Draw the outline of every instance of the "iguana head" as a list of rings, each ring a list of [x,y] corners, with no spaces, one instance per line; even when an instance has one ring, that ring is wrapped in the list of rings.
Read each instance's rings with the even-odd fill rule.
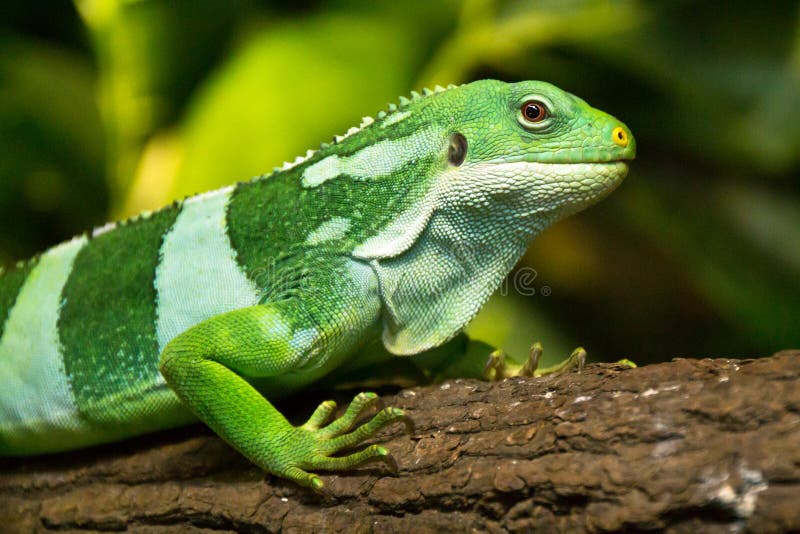
[[[431,106],[431,112],[439,114],[433,121],[449,125],[447,198],[453,203],[504,211],[515,217],[535,216],[548,223],[585,208],[606,196],[621,182],[627,172],[627,162],[635,157],[635,142],[627,126],[613,117],[590,106],[581,99],[545,82],[531,81],[508,84],[491,80],[464,85],[440,97],[453,99],[451,105]]]
[[[413,354],[443,343],[462,329],[517,262],[533,236],[555,221],[590,205],[610,193],[627,174],[627,161],[635,157],[635,142],[627,127],[611,116],[593,108],[580,99],[549,84],[532,81],[510,84],[488,79],[403,101],[399,109],[379,118],[374,129],[389,134],[390,140],[364,160],[363,168],[391,167],[394,174],[383,183],[400,191],[402,209],[380,231],[354,248],[354,257],[370,261],[380,281],[381,295],[387,310],[382,341],[395,354]]]

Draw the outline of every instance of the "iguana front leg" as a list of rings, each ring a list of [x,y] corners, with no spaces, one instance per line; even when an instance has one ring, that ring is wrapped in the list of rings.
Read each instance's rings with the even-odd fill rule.
[[[369,421],[352,432],[348,432],[358,417],[377,397],[370,393],[357,395],[345,415],[325,426],[335,407],[332,402],[322,403],[305,424],[293,427],[254,385],[267,394],[290,390],[317,379],[334,367],[353,349],[368,326],[377,319],[379,310],[377,301],[357,290],[348,295],[346,284],[340,283],[336,298],[314,298],[314,293],[222,314],[201,323],[178,336],[165,347],[160,359],[160,369],[170,387],[194,413],[224,439],[257,465],[269,472],[315,489],[322,488],[322,480],[310,471],[319,469],[334,470],[347,469],[371,459],[393,463],[386,449],[374,445],[348,456],[332,457],[338,451],[358,444],[385,425],[403,418],[405,413],[395,408],[385,408]]]

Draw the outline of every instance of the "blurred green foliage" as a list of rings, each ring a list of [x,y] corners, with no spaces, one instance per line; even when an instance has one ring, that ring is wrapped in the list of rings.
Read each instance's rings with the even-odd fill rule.
[[[691,1],[511,0],[309,1],[288,4],[253,0],[228,1],[76,0],[76,4],[10,2],[0,25],[0,264],[8,264],[111,218],[122,218],[184,196],[261,174],[342,132],[414,88],[486,78],[549,80],[626,121],[635,134],[641,151],[624,186],[601,205],[559,224],[537,239],[520,265],[531,277],[523,294],[512,283],[496,295],[470,328],[471,333],[520,355],[533,340],[544,341],[550,361],[563,357],[575,345],[584,344],[596,360],[629,357],[642,363],[678,356],[749,356],[800,345],[800,12],[797,2]]]

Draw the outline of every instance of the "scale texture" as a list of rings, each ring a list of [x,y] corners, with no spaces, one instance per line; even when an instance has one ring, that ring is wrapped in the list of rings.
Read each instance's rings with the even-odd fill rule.
[[[303,426],[291,426],[270,401],[330,378],[330,373],[369,367],[380,371],[380,362],[396,356],[439,353],[437,374],[466,352],[459,334],[543,228],[606,197],[622,180],[636,149],[631,133],[621,122],[546,82],[507,83],[486,80],[409,97],[316,150],[262,177],[180,201],[166,208],[86,233],[0,275],[0,455],[31,455],[78,448],[185,424],[199,418],[262,469],[319,489],[323,482],[312,471],[348,469],[367,460],[391,461],[387,450],[374,446],[342,458],[333,454],[358,444],[385,425],[405,418],[402,409],[387,408],[353,431],[355,420],[376,400],[373,394],[358,395],[342,418],[329,422],[335,406],[323,402]]]

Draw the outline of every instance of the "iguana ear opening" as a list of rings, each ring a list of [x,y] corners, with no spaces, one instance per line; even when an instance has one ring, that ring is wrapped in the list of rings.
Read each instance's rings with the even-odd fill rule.
[[[464,161],[467,154],[468,144],[466,138],[460,133],[455,133],[451,135],[448,151],[448,162],[454,166],[460,166]]]

